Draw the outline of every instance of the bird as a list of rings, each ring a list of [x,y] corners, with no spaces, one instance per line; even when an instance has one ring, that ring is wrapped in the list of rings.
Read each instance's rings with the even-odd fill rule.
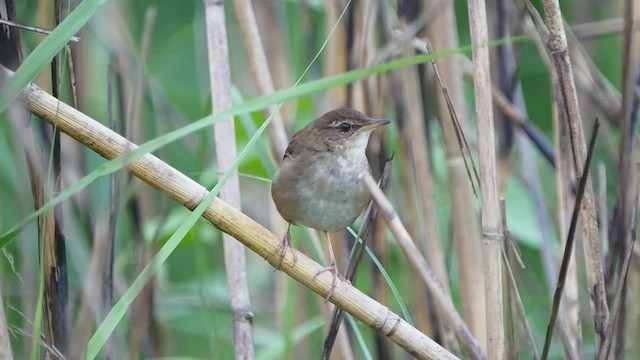
[[[343,230],[355,221],[365,209],[369,201],[369,196],[360,180],[360,174],[371,169],[365,153],[370,135],[373,130],[390,122],[389,120],[371,118],[356,110],[348,108],[340,108],[328,112],[310,123],[294,135],[286,150],[279,168],[273,178],[271,193],[278,212],[289,224],[286,231],[275,252],[279,255],[278,270],[288,249],[292,249],[294,265],[297,260],[297,253],[291,242],[290,229],[292,225],[303,225],[323,232],[325,237],[330,259],[329,265],[315,274],[314,279],[323,272],[330,272],[333,276],[332,286],[327,296],[327,301],[332,297],[339,276],[329,234]]]

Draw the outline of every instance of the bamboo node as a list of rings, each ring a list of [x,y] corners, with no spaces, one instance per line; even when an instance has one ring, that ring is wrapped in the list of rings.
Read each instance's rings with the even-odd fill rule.
[[[396,321],[392,328],[387,332],[386,336],[390,337],[393,336],[400,326],[401,320],[399,317],[396,317]]]
[[[377,331],[381,331],[383,329],[389,318],[390,310],[386,307],[382,307],[384,308],[380,311],[385,312],[385,314],[381,316],[376,317],[373,323],[372,324],[372,328]]]

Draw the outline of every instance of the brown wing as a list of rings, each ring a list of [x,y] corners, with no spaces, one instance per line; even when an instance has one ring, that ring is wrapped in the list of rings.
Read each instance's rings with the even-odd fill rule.
[[[299,144],[294,138],[289,144],[285,151],[283,158],[283,161],[296,155],[299,151]]]

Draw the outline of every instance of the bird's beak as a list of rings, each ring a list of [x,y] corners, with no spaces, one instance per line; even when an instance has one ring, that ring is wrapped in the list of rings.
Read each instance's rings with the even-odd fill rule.
[[[372,130],[378,127],[378,126],[382,126],[390,123],[390,121],[386,119],[369,119],[369,121],[365,126],[364,124],[361,128],[362,131],[367,131]]]

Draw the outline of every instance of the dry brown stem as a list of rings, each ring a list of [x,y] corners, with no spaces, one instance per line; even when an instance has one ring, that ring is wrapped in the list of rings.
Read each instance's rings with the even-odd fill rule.
[[[451,218],[452,239],[458,261],[458,273],[464,317],[471,331],[486,352],[486,331],[485,300],[483,296],[476,296],[484,293],[485,285],[482,256],[482,243],[480,237],[480,228],[475,195],[465,167],[465,161],[459,144],[455,125],[445,98],[441,92],[437,92],[439,123],[441,127],[445,146],[447,170],[449,182],[448,190],[451,201]],[[460,123],[460,127],[463,132],[468,132],[468,127],[463,79],[459,57],[436,59],[437,68],[446,87]],[[432,45],[437,51],[458,48],[459,43],[453,3],[448,3],[428,28]],[[440,0],[426,1],[430,9],[440,6]]]
[[[580,179],[585,172],[584,166],[587,150],[582,120],[580,114],[572,67],[569,56],[561,11],[557,0],[543,0],[547,28],[549,32],[548,49],[552,56],[558,78],[562,101],[559,105],[566,117],[569,128],[576,178]],[[598,230],[592,182],[588,178],[582,204],[581,213],[583,236],[583,246],[585,257],[588,287],[596,337],[596,348],[599,349],[609,320],[609,311],[606,299],[605,287],[598,235]]]
[[[274,86],[255,16],[250,0],[234,0],[234,6],[247,51],[252,74],[259,94],[264,95],[270,94],[274,92]],[[279,110],[276,106],[272,106],[264,111],[265,119],[272,114],[274,114],[269,127],[269,134],[271,142],[273,154],[276,162],[279,163],[285,151],[288,144],[288,139]]]
[[[501,258],[504,237],[500,212],[497,179],[496,151],[492,104],[491,82],[489,58],[487,21],[485,4],[483,0],[468,1],[469,20],[472,44],[474,89],[478,137],[478,149],[480,169],[480,184],[482,204],[482,215],[481,215],[485,280],[486,313],[487,319],[487,352],[490,359],[503,359],[505,355],[503,312],[502,265]]]
[[[252,326],[253,322],[253,316],[247,281],[245,251],[244,247],[236,241],[228,234],[223,234],[225,264],[231,307],[234,317],[234,354],[236,359],[254,359]],[[207,33],[207,40],[212,106],[214,113],[226,110],[232,106],[231,93],[231,79],[224,8],[224,2],[217,0],[204,0],[205,14]],[[229,118],[214,124],[214,135],[217,170],[220,177],[231,168],[237,156],[235,137],[235,128],[233,118]],[[219,197],[238,210],[241,205],[239,179],[236,171],[228,180],[221,190]]]

